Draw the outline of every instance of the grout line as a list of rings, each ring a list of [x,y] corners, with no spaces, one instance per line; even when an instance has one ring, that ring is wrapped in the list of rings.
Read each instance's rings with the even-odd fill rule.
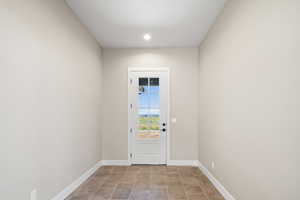
[[[118,184],[114,185],[114,187],[110,195],[110,196],[109,200],[111,200],[114,192],[115,192],[117,185]],[[110,176],[109,178],[111,178],[111,176],[113,173],[113,169],[111,169],[110,173],[111,171]]]
[[[184,192],[187,199],[189,199],[189,195],[188,197],[187,192],[183,183],[182,178],[182,174],[178,172],[180,177],[182,187],[183,187]],[[177,170],[178,170],[178,169],[177,168]]]
[[[202,179],[201,181],[201,189],[202,189],[205,196],[207,200],[209,200],[210,199],[208,194],[207,193],[206,187],[203,185],[206,184],[202,182]],[[197,171],[198,169],[201,173],[203,177],[204,175],[206,177],[200,169],[198,167]]]
[[[135,183],[133,184],[132,185],[130,193],[128,197],[128,199],[130,199],[132,195],[133,191],[133,187],[134,188],[136,184],[137,179],[136,181],[136,174],[134,175],[135,177],[135,182],[134,180]],[[126,171],[128,170],[127,168]],[[125,173],[126,173],[126,172],[125,171]],[[131,176],[132,176],[132,175],[131,174]]]

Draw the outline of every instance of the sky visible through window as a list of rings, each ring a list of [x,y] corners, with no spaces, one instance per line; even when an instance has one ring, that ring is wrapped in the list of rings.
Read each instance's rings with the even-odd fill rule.
[[[140,92],[139,97],[139,114],[142,115],[159,115],[160,100],[159,95],[159,86],[143,86],[144,88],[144,92]]]
[[[143,139],[147,138],[150,139],[159,138],[160,134],[160,96],[159,79],[157,78],[140,78],[139,81],[139,114],[139,132],[138,137]]]

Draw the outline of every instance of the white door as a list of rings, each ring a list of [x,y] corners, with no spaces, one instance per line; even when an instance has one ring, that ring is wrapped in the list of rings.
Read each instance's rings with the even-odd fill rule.
[[[169,74],[168,70],[143,70],[133,70],[129,70],[129,116],[129,156],[132,164],[166,164],[166,153],[168,126],[168,107],[169,87],[168,78]]]

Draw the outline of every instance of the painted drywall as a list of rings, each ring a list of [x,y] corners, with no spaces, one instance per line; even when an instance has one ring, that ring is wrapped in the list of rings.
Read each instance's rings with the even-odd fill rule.
[[[97,38],[102,47],[126,48],[133,47],[157,47],[197,47],[205,36],[210,26],[212,25],[218,14],[223,7],[226,0],[153,0],[149,1],[145,0],[132,0],[128,1],[120,0],[111,0],[107,1],[91,0],[86,1],[80,0],[66,0],[70,6],[82,21]],[[143,35],[149,31],[153,37],[151,42],[144,42]]]
[[[156,67],[166,67],[170,69],[170,116],[177,119],[177,124],[171,124],[170,137],[170,158],[173,160],[196,160],[198,157],[198,148],[197,127],[198,121],[197,115],[198,111],[197,107],[198,87],[198,48],[142,49],[117,49],[103,48],[103,104],[105,105],[103,109],[103,160],[128,160],[128,119],[127,114],[128,104],[128,67],[135,67],[147,68]]]
[[[239,200],[296,200],[300,199],[299,185],[300,181],[300,148],[299,144],[300,138],[300,92],[300,41],[299,37],[300,33],[300,1],[290,0],[282,0],[266,1],[256,0],[246,1],[232,0],[227,3],[223,12],[200,48],[199,111],[200,115],[199,128],[199,159],[226,188]],[[211,169],[211,162],[215,161],[215,168]]]
[[[49,200],[71,183],[101,159],[101,75],[101,51],[96,42],[79,22],[66,5],[64,1],[58,0],[10,0],[0,2],[0,87],[1,94],[0,103],[0,199],[19,200],[29,200],[31,190],[37,188],[37,200]]]

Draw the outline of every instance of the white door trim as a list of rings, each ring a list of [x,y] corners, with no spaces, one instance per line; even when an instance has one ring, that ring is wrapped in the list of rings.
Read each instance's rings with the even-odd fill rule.
[[[170,161],[170,149],[171,151],[170,144],[170,137],[171,133],[170,124],[170,69],[166,67],[144,67],[146,68],[140,67],[128,67],[128,72],[127,76],[128,84],[128,91],[127,89],[128,101],[127,103],[128,107],[128,128],[127,126],[128,132],[128,162],[131,166],[132,162],[131,156],[132,148],[132,135],[130,131],[131,124],[130,117],[131,119],[130,112],[130,101],[131,101],[129,93],[131,83],[130,80],[130,73],[133,72],[167,72],[168,76],[167,77],[168,88],[167,101],[168,106],[167,111],[168,109],[167,116],[167,128],[166,149],[166,162],[167,166]]]

